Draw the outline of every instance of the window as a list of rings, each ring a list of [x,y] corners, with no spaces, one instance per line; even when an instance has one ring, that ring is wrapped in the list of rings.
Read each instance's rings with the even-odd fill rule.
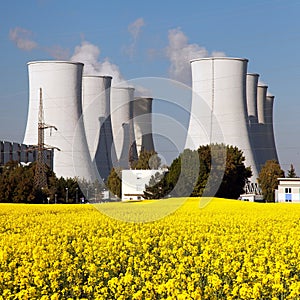
[[[288,194],[286,193],[291,193],[291,188],[285,188],[285,193]]]
[[[285,188],[285,202],[292,202],[292,199],[291,188]]]

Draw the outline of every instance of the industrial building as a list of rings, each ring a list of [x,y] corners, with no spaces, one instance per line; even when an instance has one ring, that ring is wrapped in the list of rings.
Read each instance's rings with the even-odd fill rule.
[[[4,141],[0,141],[0,166],[3,166],[10,161],[16,161],[21,164],[26,165],[29,163],[35,162],[37,159],[37,148],[34,146],[16,143],[14,142]],[[53,169],[53,157],[54,153],[53,150],[45,150],[44,155],[45,159],[45,163],[52,169]]]

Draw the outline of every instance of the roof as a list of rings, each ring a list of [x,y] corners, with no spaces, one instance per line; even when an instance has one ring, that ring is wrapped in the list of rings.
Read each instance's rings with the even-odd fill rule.
[[[299,181],[300,183],[300,178],[296,177],[298,178],[277,178],[279,182],[280,181]]]

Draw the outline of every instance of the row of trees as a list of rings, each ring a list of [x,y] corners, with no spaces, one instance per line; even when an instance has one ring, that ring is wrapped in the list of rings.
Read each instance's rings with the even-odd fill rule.
[[[79,203],[84,196],[76,179],[71,178],[65,179],[63,177],[57,178],[54,173],[47,167],[46,175],[47,177],[47,187],[42,189],[36,189],[34,185],[34,177],[36,165],[35,162],[27,166],[21,166],[17,161],[11,161],[0,168],[0,202],[23,203]]]
[[[250,167],[246,167],[244,163],[245,159],[241,150],[236,147],[219,144],[202,146],[194,151],[187,149],[176,158],[165,173],[158,173],[152,177],[144,193],[144,197],[148,199],[152,198],[157,199],[169,196],[212,196],[235,199],[244,192],[244,187],[252,173]],[[36,164],[32,163],[28,166],[22,166],[16,162],[12,161],[0,168],[0,202],[29,203],[78,203],[87,198],[92,202],[102,198],[100,193],[106,186],[96,183],[79,182],[74,178],[57,178],[53,172],[47,167],[47,187],[42,190],[37,190],[34,185],[34,176]],[[278,185],[277,178],[284,177],[284,172],[277,161],[272,160],[266,162],[260,172],[258,180],[265,200],[269,202],[274,201],[274,191]],[[137,161],[131,167],[135,169],[159,169],[161,162],[159,157],[155,151],[142,150]],[[121,198],[121,169],[113,168],[108,178],[107,185],[111,193]],[[298,177],[292,164],[286,177]]]
[[[201,146],[197,150],[193,151],[189,149],[184,150],[172,163],[167,172],[163,173],[159,172],[152,177],[144,192],[145,199],[158,199],[170,196],[213,196],[225,198],[236,199],[244,192],[244,188],[249,179],[252,175],[251,168],[244,165],[245,158],[241,150],[236,147],[220,144]],[[269,160],[262,168],[258,179],[264,199],[268,202],[274,202],[274,192],[278,185],[278,178],[286,176],[276,160]],[[153,152],[144,151],[140,153],[139,160],[135,162],[135,169],[158,169],[160,162]],[[121,198],[121,169],[112,169],[108,179],[108,186],[112,193]],[[288,172],[287,177],[297,177],[292,164],[291,168]],[[158,161],[155,168],[151,167],[149,163],[151,160]]]

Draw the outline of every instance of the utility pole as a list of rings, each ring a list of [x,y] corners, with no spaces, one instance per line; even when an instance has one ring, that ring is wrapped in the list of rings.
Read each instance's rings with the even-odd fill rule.
[[[38,145],[34,147],[37,149],[37,157],[35,174],[34,181],[34,185],[36,189],[40,189],[47,188],[47,178],[46,174],[45,155],[45,151],[51,149],[55,149],[59,150],[58,148],[45,145],[44,140],[44,131],[49,128],[52,129],[53,127],[56,131],[58,129],[54,126],[51,126],[44,123],[43,98],[42,100],[42,88],[40,88],[39,114],[38,121]]]

